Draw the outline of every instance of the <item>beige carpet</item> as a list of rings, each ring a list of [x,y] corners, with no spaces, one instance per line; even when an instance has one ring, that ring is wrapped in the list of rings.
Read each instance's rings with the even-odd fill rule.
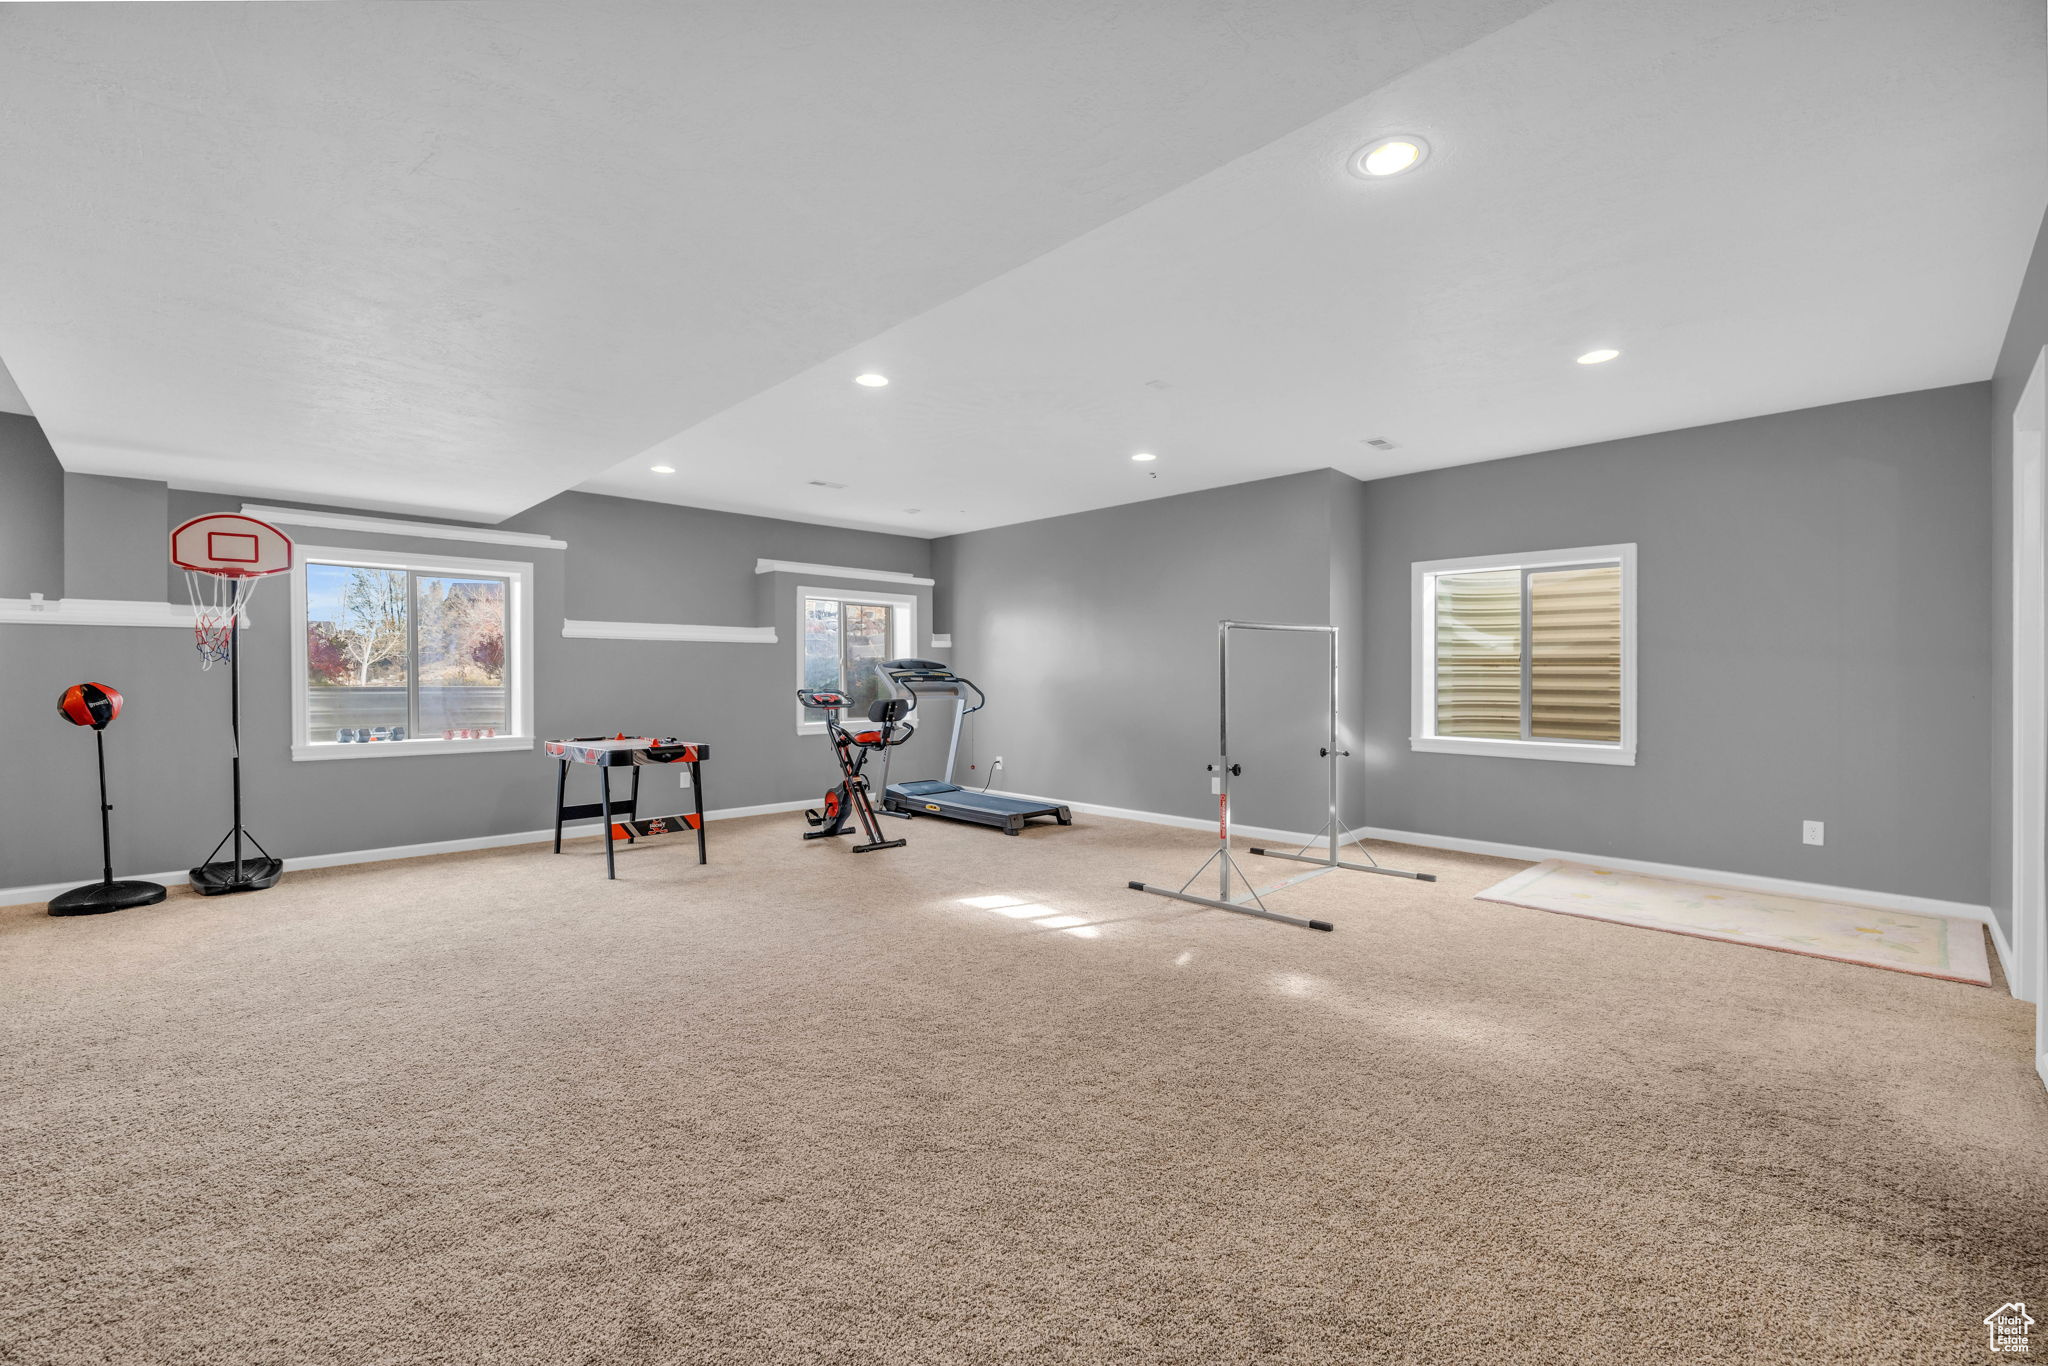
[[[2002,992],[1472,901],[1515,864],[1409,849],[1389,861],[1440,872],[1436,886],[1333,874],[1287,893],[1289,907],[1339,923],[1323,935],[1130,893],[1127,879],[1177,882],[1204,852],[1200,834],[1094,819],[1021,837],[921,821],[907,850],[864,856],[798,840],[794,815],[715,825],[708,870],[680,843],[633,852],[609,885],[593,843],[290,874],[275,891],[61,922],[30,908],[0,912],[6,1017],[0,1360],[24,1363],[450,1363],[1983,1362],[1982,1316],[2009,1300],[2048,1303],[2048,1096],[2030,1074],[2026,1011]]]

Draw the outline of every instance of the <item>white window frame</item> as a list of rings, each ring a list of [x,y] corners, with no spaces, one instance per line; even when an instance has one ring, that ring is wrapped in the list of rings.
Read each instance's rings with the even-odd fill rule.
[[[795,599],[796,623],[792,633],[796,643],[795,659],[796,687],[804,688],[804,617],[806,600],[813,597],[830,599],[845,603],[886,606],[896,609],[892,630],[891,653],[894,658],[916,657],[918,599],[915,595],[899,594],[859,588],[840,588],[820,586],[798,586]],[[826,729],[823,719],[807,719],[800,703],[795,706],[798,735],[825,735]]]
[[[533,563],[310,546],[296,545],[291,580],[293,637],[291,647],[292,681],[291,755],[294,761],[369,759],[533,749],[535,745],[533,691]],[[350,567],[401,570],[427,574],[484,575],[508,580],[506,653],[509,732],[491,738],[445,740],[437,736],[368,744],[316,741],[309,736],[307,643],[308,615],[306,573],[309,562]]]
[[[1632,543],[1551,551],[1458,558],[1414,563],[1411,570],[1412,674],[1411,750],[1416,752],[1471,755],[1633,766],[1637,758],[1637,689],[1636,544]],[[1449,574],[1601,565],[1618,563],[1622,572],[1621,615],[1621,739],[1619,743],[1559,740],[1521,740],[1440,736],[1435,733],[1436,703],[1436,609],[1435,577]]]

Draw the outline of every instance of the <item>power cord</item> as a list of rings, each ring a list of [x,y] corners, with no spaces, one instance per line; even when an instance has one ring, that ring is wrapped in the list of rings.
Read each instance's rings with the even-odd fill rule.
[[[969,751],[971,755],[978,753],[973,744],[975,725],[970,716],[967,722],[967,734]],[[988,776],[980,793],[987,794],[997,770],[992,767],[988,771]]]

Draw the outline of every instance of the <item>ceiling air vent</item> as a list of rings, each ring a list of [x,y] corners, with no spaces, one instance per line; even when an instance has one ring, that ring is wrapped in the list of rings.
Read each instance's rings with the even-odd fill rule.
[[[845,490],[848,486],[842,483],[814,479],[807,482],[811,486],[837,490]]]
[[[1383,438],[1366,438],[1363,443],[1377,450],[1390,451],[1397,448],[1397,444]]]

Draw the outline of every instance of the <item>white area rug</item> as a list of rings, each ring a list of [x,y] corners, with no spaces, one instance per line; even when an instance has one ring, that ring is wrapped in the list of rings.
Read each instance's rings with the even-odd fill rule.
[[[1552,860],[1539,863],[1476,895],[1478,899],[1987,986],[1991,981],[1982,925],[1974,921],[1869,908],[1667,879]]]

